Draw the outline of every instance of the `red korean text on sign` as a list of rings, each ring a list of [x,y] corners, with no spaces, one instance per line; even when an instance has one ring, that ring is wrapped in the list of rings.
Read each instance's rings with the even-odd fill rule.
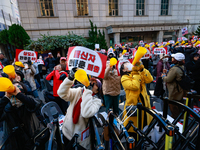
[[[31,56],[31,52],[28,52],[28,56]]]
[[[82,52],[81,57],[81,59],[86,60],[87,60],[88,54],[87,52],[85,55],[85,52]]]
[[[81,51],[79,49],[78,51],[76,50],[74,54],[74,58],[79,58],[80,54]]]
[[[94,66],[95,65],[89,64],[88,63],[88,67],[87,70],[92,71]]]
[[[24,56],[27,56],[28,52],[24,52]]]
[[[91,60],[94,64],[95,59],[95,55],[89,54],[89,58],[88,61],[90,61]]]
[[[99,67],[97,66],[94,67],[94,72],[98,73],[99,71]]]

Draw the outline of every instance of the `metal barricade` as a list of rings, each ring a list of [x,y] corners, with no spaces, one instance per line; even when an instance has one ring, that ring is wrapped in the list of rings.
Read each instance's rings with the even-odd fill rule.
[[[149,142],[153,147],[153,149],[161,149],[170,150],[172,147],[172,142],[174,134],[174,127],[173,125],[169,125],[162,116],[158,114],[154,111],[150,109],[143,106],[141,105],[143,104],[139,103],[137,105],[137,119],[138,121],[137,126],[139,127],[135,127],[132,121],[129,121],[129,122],[126,127],[127,131],[130,127],[133,127],[134,131],[136,131],[138,135],[138,139],[137,143],[135,147],[135,149],[140,149],[142,145],[145,141]],[[161,139],[156,143],[153,142],[148,136],[148,135],[157,123],[160,127],[160,128],[164,129],[165,133],[165,139]],[[144,113],[147,113],[153,117],[153,119],[149,125],[146,131],[143,131],[142,128],[142,123],[141,125],[142,119],[142,111],[144,111]]]
[[[182,103],[175,101],[167,99],[169,98],[164,98],[164,106],[163,117],[166,118],[167,118],[168,109],[168,105],[171,104],[176,105],[182,109],[182,111],[176,119],[170,124],[175,125],[176,125],[179,120],[184,116],[183,127],[183,131],[181,134],[177,128],[176,127],[175,132],[179,137],[176,141],[176,138],[173,147],[173,149],[176,149],[180,144],[181,142],[181,149],[184,149],[189,146],[192,149],[200,149],[200,143],[197,141],[200,141],[200,130],[199,126],[200,122],[200,115],[198,114],[189,107],[187,106],[185,106],[190,104],[189,100],[192,97],[186,99],[186,104],[187,105],[182,104]],[[193,127],[194,129],[189,135],[188,133]],[[189,123],[188,120],[189,116],[191,119],[191,121]]]

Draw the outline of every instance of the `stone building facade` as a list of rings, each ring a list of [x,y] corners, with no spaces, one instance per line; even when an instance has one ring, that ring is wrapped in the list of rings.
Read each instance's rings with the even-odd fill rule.
[[[0,31],[1,31],[5,29],[9,29],[9,25],[10,26],[13,24],[20,24],[20,17],[17,2],[17,0],[0,0]],[[10,59],[8,60],[13,60],[14,52],[15,51],[14,47],[8,44],[6,45],[0,44],[0,52],[5,54],[6,58]]]
[[[41,36],[40,34],[60,35],[64,35],[70,32],[88,37],[88,30],[90,30],[90,25],[89,20],[90,20],[97,25],[98,29],[105,31],[108,45],[118,44],[122,42],[138,42],[139,40],[143,40],[147,42],[151,42],[155,41],[159,42],[171,40],[182,36],[181,30],[183,27],[187,27],[189,32],[194,32],[200,22],[200,9],[197,8],[200,6],[200,0],[18,0],[19,7],[22,25],[33,40],[35,40]]]

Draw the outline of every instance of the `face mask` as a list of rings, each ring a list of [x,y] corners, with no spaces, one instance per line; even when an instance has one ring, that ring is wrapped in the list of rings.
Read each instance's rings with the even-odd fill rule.
[[[164,58],[163,61],[164,62],[168,62],[168,58]]]
[[[40,59],[42,59],[41,55],[39,58]]]
[[[128,71],[132,71],[133,65],[129,63],[127,66],[128,70]]]

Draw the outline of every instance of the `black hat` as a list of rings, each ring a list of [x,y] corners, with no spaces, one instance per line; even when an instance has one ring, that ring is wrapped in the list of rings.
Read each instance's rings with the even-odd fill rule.
[[[23,72],[19,70],[15,70],[16,74],[20,76],[22,81],[23,81],[24,77],[24,76]]]

